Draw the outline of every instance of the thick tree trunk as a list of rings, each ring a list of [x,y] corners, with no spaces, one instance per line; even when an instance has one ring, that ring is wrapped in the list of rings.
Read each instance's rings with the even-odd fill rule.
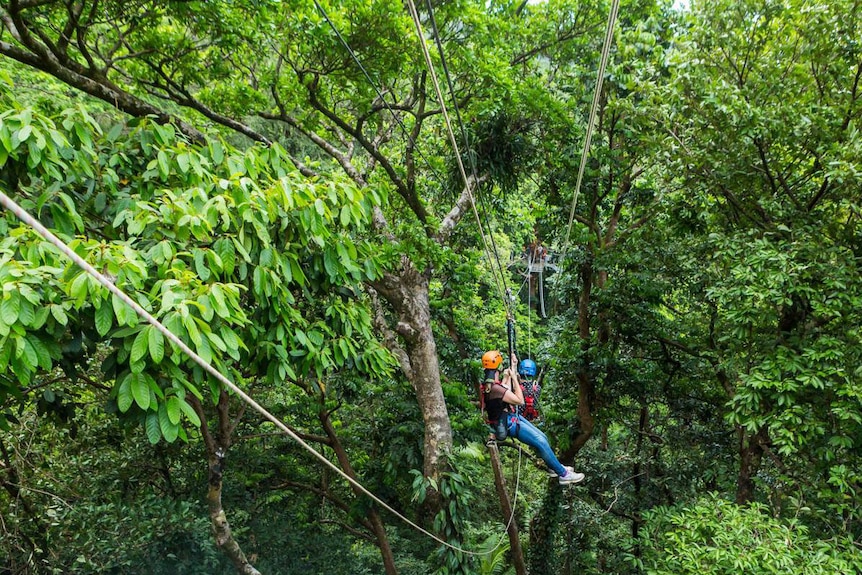
[[[593,280],[593,269],[592,262],[588,259],[583,265],[580,272],[582,285],[579,301],[578,326],[582,352],[581,364],[577,372],[578,388],[578,400],[577,417],[579,425],[578,432],[569,448],[563,454],[562,459],[567,462],[572,461],[577,454],[590,438],[594,432],[595,424],[593,413],[593,405],[595,394],[594,383],[589,370],[589,365],[591,330],[590,306]]]
[[[764,451],[763,445],[767,442],[768,433],[766,428],[761,428],[756,434],[750,435],[743,429],[739,429],[740,446],[739,444],[740,466],[737,481],[736,503],[741,504],[751,503],[754,499],[756,488],[754,479],[760,468]]]
[[[423,472],[425,476],[437,480],[447,466],[447,458],[452,446],[452,430],[443,393],[435,338],[432,331],[429,298],[429,273],[419,273],[406,258],[400,274],[387,274],[372,286],[389,304],[396,315],[396,331],[402,337],[410,368],[408,377],[413,387],[424,422],[424,437]]]

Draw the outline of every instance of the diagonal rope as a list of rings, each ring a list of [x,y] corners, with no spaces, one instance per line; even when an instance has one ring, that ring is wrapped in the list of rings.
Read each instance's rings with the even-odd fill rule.
[[[358,490],[411,527],[430,538],[451,549],[468,555],[483,556],[491,553],[470,551],[449,543],[418,525],[397,511],[333,463],[307,443],[286,425],[264,408],[226,376],[201,357],[150,313],[96,269],[77,254],[67,245],[7,195],[0,190],[0,204],[33,229],[43,238],[52,244],[99,283],[126,304],[208,373],[233,392],[262,416],[273,424],[322,463],[344,479]]]
[[[424,0],[432,28],[432,33],[441,61],[457,123],[460,131],[473,177],[475,181],[479,180],[475,156],[472,152],[468,135],[461,116],[453,84],[441,38],[437,25],[431,0]],[[507,294],[511,293],[506,284],[505,276],[489,221],[486,203],[480,195],[479,200],[481,210],[485,220],[485,224],[488,229],[492,248],[500,275],[503,279],[503,285]]]
[[[528,357],[532,359],[531,346],[531,342],[532,338],[531,333],[531,322],[532,310],[531,306],[532,286],[532,276],[533,252],[531,249],[528,261],[528,269],[527,273],[528,289],[527,323],[528,329]]]
[[[341,43],[373,89],[394,120],[400,128],[407,139],[422,159],[442,188],[444,187],[442,178],[437,172],[422,151],[399,116],[387,100],[375,81],[359,59],[355,52],[348,43],[333,22],[326,11],[317,0],[312,0],[315,6]]]
[[[432,32],[440,57],[452,103],[453,108],[465,147],[470,165],[472,174],[474,178],[478,178],[476,164],[474,155],[470,153],[470,147],[468,135],[464,127],[456,97],[454,87],[448,67],[447,61],[431,3],[430,0],[424,0],[432,28]]]
[[[460,153],[442,93],[426,42],[418,12],[413,0],[406,0],[416,28],[419,42],[436,91],[452,146],[454,150],[460,173],[464,181],[472,209],[477,221],[480,233],[490,262],[490,251],[482,229],[482,225],[468,181]],[[518,471],[511,513],[506,526],[506,532],[501,535],[499,541],[490,552],[494,551],[501,546],[514,518],[519,490],[521,465],[521,448],[519,444]],[[507,311],[507,318],[514,319],[511,301],[511,294],[506,287],[500,293]],[[505,282],[505,278],[501,267],[500,272],[501,279]],[[498,281],[498,290],[501,287]],[[499,257],[497,263],[499,267]]]
[[[449,116],[436,73],[424,35],[420,19],[413,0],[408,0],[407,3],[416,28],[418,37],[429,72],[437,94],[450,142],[453,147],[460,174],[464,183],[470,204],[476,220],[489,263],[491,264],[496,286],[506,308],[508,319],[513,317],[510,298],[506,288],[501,284],[501,280],[493,268],[492,252],[485,234],[472,192],[471,186],[467,176]]]
[[[602,89],[603,81],[613,37],[614,28],[619,8],[619,0],[614,0],[608,18],[606,31],[597,78],[596,85],[588,122],[583,151],[580,162],[572,204],[570,212],[564,241],[562,247],[562,255],[560,259],[561,264],[565,257],[576,208],[578,197],[589,152]]]
[[[427,63],[432,77],[455,152],[461,174],[478,226],[496,284],[507,310],[507,316],[511,317],[510,302],[511,294],[507,286],[494,239],[490,231],[490,225],[483,205],[483,210],[500,279],[498,281],[489,253],[488,245],[476,207],[454,136],[433,66],[425,44],[417,14],[415,18]],[[392,108],[353,50],[336,27],[325,10],[317,0],[313,0],[314,4],[363,74],[404,134],[423,159],[438,181],[442,180],[421,151],[398,115]],[[435,22],[431,11],[432,21],[434,25],[434,32],[456,113],[461,133],[467,150],[474,182],[479,181],[474,158],[469,152],[469,140],[460,115],[443,49],[440,44]],[[514,518],[519,492],[522,449],[519,444],[518,469],[511,514],[506,525],[506,533]],[[506,536],[504,531],[495,547],[484,553],[469,552],[445,542],[419,528],[424,533],[452,549],[474,555],[488,555],[501,546]],[[417,13],[411,1],[412,14]],[[501,280],[503,289],[499,290]],[[432,7],[428,4],[429,12]]]

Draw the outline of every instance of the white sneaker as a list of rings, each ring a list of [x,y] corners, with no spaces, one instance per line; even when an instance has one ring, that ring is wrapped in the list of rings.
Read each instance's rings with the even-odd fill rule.
[[[585,479],[585,475],[582,473],[575,472],[568,467],[566,474],[558,478],[558,482],[561,484],[575,484],[580,482]]]
[[[547,472],[547,476],[550,478],[558,478],[559,476],[556,472],[548,468]],[[574,471],[573,467],[568,466],[564,466],[568,473],[569,472],[574,472]]]

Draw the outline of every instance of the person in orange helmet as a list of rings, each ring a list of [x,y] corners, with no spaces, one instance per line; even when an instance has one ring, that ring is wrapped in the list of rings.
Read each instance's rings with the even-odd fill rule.
[[[485,353],[482,358],[482,363],[485,373],[482,389],[484,396],[484,404],[489,422],[495,430],[495,437],[500,441],[509,435],[530,446],[543,460],[551,471],[557,474],[559,484],[575,484],[584,480],[584,474],[576,472],[571,467],[563,466],[555,455],[545,434],[522,416],[517,414],[513,406],[523,405],[525,402],[517,370],[518,362],[516,354],[511,355],[509,367],[503,370],[501,379],[500,373],[503,357],[499,351],[493,350]]]

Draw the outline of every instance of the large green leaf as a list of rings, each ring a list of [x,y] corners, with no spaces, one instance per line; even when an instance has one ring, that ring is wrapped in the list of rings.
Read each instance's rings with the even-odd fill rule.
[[[145,411],[150,408],[151,400],[151,394],[150,387],[145,376],[140,373],[132,373],[129,377],[132,396],[139,407]]]
[[[114,314],[112,306],[106,301],[102,301],[100,307],[96,310],[95,317],[95,321],[96,329],[100,336],[105,336],[111,330]]]
[[[126,413],[134,402],[134,398],[131,387],[131,374],[128,374],[122,381],[118,389],[117,400],[118,407],[121,413]]]
[[[148,347],[151,358],[156,364],[161,363],[164,356],[164,349],[165,347],[164,336],[158,329],[151,327],[148,332]]]
[[[165,403],[166,413],[171,424],[176,426],[179,422],[181,417],[181,407],[180,405],[182,400],[175,396],[169,396]]]
[[[184,400],[186,399],[178,398],[178,404],[182,412],[195,427],[199,427],[201,425],[201,421],[197,414],[194,410],[193,407]]]
[[[158,413],[154,412],[148,412],[146,418],[145,423],[145,427],[148,439],[151,444],[155,445],[161,440],[162,436]]]
[[[158,413],[158,419],[161,433],[166,440],[170,443],[174,442],[178,436],[179,428],[178,424],[172,421],[166,404],[162,404],[159,408]]]
[[[133,342],[130,354],[130,362],[136,362],[142,359],[147,353],[149,349],[149,332],[152,331],[152,326],[147,325],[137,334]]]
[[[17,322],[20,309],[20,299],[17,291],[11,291],[3,294],[3,299],[0,303],[0,314],[4,323],[11,326]]]

